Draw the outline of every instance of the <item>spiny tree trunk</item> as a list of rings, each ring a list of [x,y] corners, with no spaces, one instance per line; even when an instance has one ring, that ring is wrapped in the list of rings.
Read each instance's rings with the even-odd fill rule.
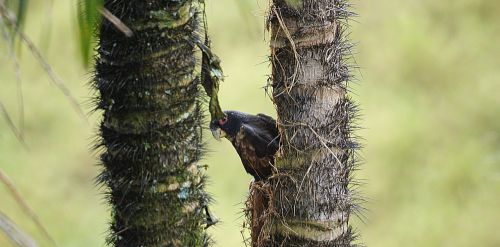
[[[281,136],[281,148],[275,163],[278,173],[269,179],[270,194],[269,219],[260,233],[259,246],[353,246],[353,233],[349,224],[349,218],[356,205],[350,185],[351,171],[355,164],[354,152],[357,147],[351,133],[351,126],[355,113],[355,106],[347,95],[347,83],[350,78],[348,60],[351,46],[345,39],[346,22],[352,13],[348,11],[348,3],[344,0],[274,0],[270,10],[269,23],[271,31],[271,50],[273,98],[278,114],[278,123]]]
[[[100,132],[104,151],[101,157],[104,168],[99,180],[109,188],[109,201],[112,207],[113,217],[108,242],[114,246],[146,247],[161,246],[204,246],[209,244],[209,239],[204,231],[206,217],[204,207],[209,200],[204,190],[204,179],[198,163],[203,152],[201,141],[202,121],[199,97],[199,83],[195,42],[201,18],[197,1],[183,0],[104,0],[104,7],[115,15],[133,31],[133,37],[127,37],[106,20],[101,25],[95,81],[95,86],[99,92],[98,108],[104,110]]]

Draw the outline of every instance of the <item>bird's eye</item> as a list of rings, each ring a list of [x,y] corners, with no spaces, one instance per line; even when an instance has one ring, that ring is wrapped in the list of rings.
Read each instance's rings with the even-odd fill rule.
[[[219,124],[220,126],[224,125],[227,121],[227,118],[224,118],[219,120]]]

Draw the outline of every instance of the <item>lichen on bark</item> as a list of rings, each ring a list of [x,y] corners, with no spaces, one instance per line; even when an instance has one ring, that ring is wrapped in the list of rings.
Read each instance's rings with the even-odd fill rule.
[[[196,45],[203,17],[199,2],[194,0],[105,0],[103,6],[133,30],[133,36],[127,37],[108,22],[104,20],[100,27],[98,54],[96,62],[94,85],[98,92],[97,108],[104,111],[100,129],[100,141],[97,147],[102,150],[101,158],[103,171],[97,180],[108,188],[107,198],[112,208],[112,218],[108,240],[109,244],[122,247],[151,246],[208,246],[211,241],[205,231],[207,217],[205,208],[211,199],[204,190],[205,180],[200,162],[204,149],[201,138],[203,118],[201,103],[199,73],[200,56]]]

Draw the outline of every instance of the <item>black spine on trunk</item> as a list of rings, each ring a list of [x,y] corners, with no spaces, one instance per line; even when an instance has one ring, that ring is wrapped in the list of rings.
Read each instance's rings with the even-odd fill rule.
[[[347,20],[354,15],[349,10],[348,0],[274,0],[270,8],[269,25],[271,32],[271,50],[273,99],[278,111],[278,124],[282,141],[280,152],[277,156],[275,165],[278,173],[269,179],[271,203],[268,210],[270,219],[263,228],[264,233],[256,246],[353,246],[354,233],[349,223],[350,214],[358,209],[359,204],[353,191],[352,171],[357,165],[355,152],[358,146],[352,133],[354,120],[357,114],[356,106],[347,94],[350,77],[352,44],[347,39]]]
[[[100,131],[102,142],[98,145],[103,151],[101,157],[103,171],[98,180],[109,189],[108,197],[113,216],[108,239],[109,244],[122,247],[153,246],[206,246],[211,241],[204,231],[206,218],[204,208],[210,199],[204,190],[204,178],[199,163],[203,150],[201,137],[203,117],[199,94],[199,79],[196,67],[200,62],[195,55],[197,37],[202,16],[197,1],[183,0],[104,0],[104,7],[116,16],[133,31],[133,36],[127,37],[106,20],[101,23],[94,84],[99,93],[97,108],[104,111]]]

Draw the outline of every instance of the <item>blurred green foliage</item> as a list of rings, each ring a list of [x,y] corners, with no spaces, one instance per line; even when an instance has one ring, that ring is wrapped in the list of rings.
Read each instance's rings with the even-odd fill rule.
[[[85,67],[89,66],[93,57],[93,48],[97,41],[96,40],[97,38],[95,34],[96,32],[95,28],[100,21],[100,9],[102,8],[103,0],[80,0],[77,4],[77,11],[76,15],[78,19],[79,42],[80,46],[80,51],[82,58],[83,63]]]
[[[364,139],[365,147],[361,153],[366,163],[357,174],[365,183],[361,191],[368,199],[365,224],[354,218],[354,224],[360,229],[361,241],[370,246],[448,246],[458,247],[481,246],[500,246],[500,236],[497,232],[500,220],[500,72],[500,2],[491,0],[419,1],[354,1],[360,17],[352,22],[352,38],[358,45],[356,60],[361,69],[356,72],[358,79],[352,86],[353,96],[361,105],[363,118],[358,122],[363,129],[356,133]],[[103,246],[109,214],[100,189],[95,187],[92,180],[98,172],[96,155],[90,151],[95,136],[98,114],[90,115],[90,125],[83,122],[64,97],[50,82],[28,52],[23,51],[20,59],[26,110],[25,135],[30,151],[23,149],[2,119],[0,123],[0,167],[7,172],[61,246],[72,247]],[[246,0],[241,6],[231,0],[208,1],[207,11],[214,50],[220,57],[227,77],[220,93],[222,107],[254,113],[261,112],[273,114],[274,109],[263,88],[270,73],[267,43],[264,34],[266,1]],[[85,110],[90,111],[92,94],[87,84],[92,75],[81,66],[77,30],[76,1],[58,0],[50,13],[41,1],[31,2],[24,30],[38,43],[49,42],[51,46],[43,51],[56,70],[83,104]],[[242,210],[251,178],[243,170],[236,154],[228,142],[215,142],[207,132],[210,152],[205,161],[209,166],[211,181],[209,188],[216,200],[212,211],[223,221],[211,231],[219,246],[243,246],[240,231],[244,219]],[[6,52],[6,44],[3,39],[0,43],[0,100],[5,103],[14,119],[18,118],[18,101],[13,66]],[[48,244],[0,185],[0,208],[44,246]],[[48,33],[42,25],[47,15],[52,15],[52,32]],[[0,233],[0,247],[10,245]]]

